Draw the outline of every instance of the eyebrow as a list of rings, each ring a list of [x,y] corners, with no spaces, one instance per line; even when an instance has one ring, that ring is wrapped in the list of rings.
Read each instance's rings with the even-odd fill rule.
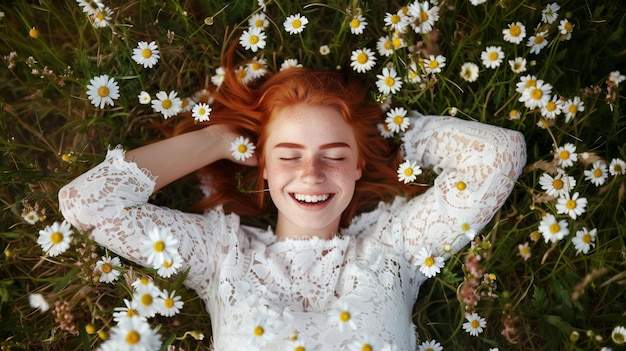
[[[331,143],[328,143],[321,146],[320,145],[320,149],[344,148],[350,148],[352,147],[348,144],[343,142],[335,142]],[[303,145],[295,143],[284,142],[278,144],[273,147],[276,148],[286,148],[299,149],[303,149],[306,147]]]

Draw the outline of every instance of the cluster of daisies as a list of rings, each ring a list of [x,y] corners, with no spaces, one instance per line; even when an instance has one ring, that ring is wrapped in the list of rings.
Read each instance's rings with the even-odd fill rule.
[[[113,11],[109,7],[104,5],[100,0],[75,0],[87,16],[95,28],[103,28],[107,26],[111,20],[113,15]]]

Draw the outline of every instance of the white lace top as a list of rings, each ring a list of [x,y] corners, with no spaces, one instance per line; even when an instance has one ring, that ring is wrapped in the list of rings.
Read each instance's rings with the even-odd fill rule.
[[[81,231],[90,232],[101,245],[135,262],[147,263],[141,252],[141,244],[147,237],[146,231],[155,226],[169,227],[180,241],[179,249],[190,272],[185,283],[203,299],[211,317],[214,350],[285,350],[290,344],[290,337],[295,331],[308,350],[330,350],[347,349],[359,342],[367,341],[375,345],[393,345],[399,350],[415,350],[416,334],[412,319],[412,309],[425,276],[418,269],[414,257],[422,247],[429,247],[436,255],[443,256],[446,243],[456,252],[470,241],[460,228],[466,222],[477,232],[487,224],[509,195],[526,159],[525,142],[520,133],[488,125],[460,120],[452,117],[416,116],[403,141],[406,158],[438,173],[434,186],[413,199],[398,198],[391,204],[381,203],[376,210],[357,216],[348,228],[331,240],[313,239],[276,241],[271,229],[259,229],[242,225],[237,215],[224,213],[220,207],[199,215],[148,204],[148,199],[155,186],[154,178],[148,172],[125,160],[122,149],[111,150],[103,162],[61,189],[59,196],[61,210],[66,219]],[[261,343],[252,334],[253,325],[261,322],[266,332]],[[343,308],[352,313],[351,323],[345,328],[338,315]],[[455,186],[460,180],[466,184],[464,191]]]

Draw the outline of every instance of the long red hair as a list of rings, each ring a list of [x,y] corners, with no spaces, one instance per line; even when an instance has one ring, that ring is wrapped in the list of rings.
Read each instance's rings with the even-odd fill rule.
[[[264,164],[264,147],[269,131],[267,127],[274,113],[278,109],[299,103],[328,106],[337,110],[352,129],[357,143],[363,176],[357,181],[353,199],[342,215],[341,226],[346,227],[356,214],[375,208],[380,201],[391,201],[397,195],[408,196],[422,190],[418,187],[404,185],[397,180],[397,167],[401,160],[400,151],[380,135],[377,125],[383,122],[383,113],[379,105],[373,102],[370,96],[371,85],[351,72],[327,71],[315,71],[303,68],[291,68],[271,74],[268,78],[254,86],[244,84],[235,72],[235,66],[232,59],[234,50],[231,50],[222,64],[226,73],[222,85],[212,93],[212,110],[208,124],[197,124],[190,118],[185,118],[172,130],[172,136],[214,124],[226,124],[251,140],[256,146],[256,152],[259,162],[259,167],[248,167],[226,160],[222,160],[207,166],[199,171],[205,179],[210,179],[212,194],[196,204],[197,209],[202,210],[222,205],[226,212],[234,212],[243,216],[254,216],[266,214],[273,208],[265,193],[265,182],[262,176]]]

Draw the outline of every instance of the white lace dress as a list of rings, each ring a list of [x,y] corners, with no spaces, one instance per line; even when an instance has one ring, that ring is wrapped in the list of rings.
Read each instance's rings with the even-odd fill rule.
[[[263,350],[294,350],[291,339],[295,332],[307,350],[330,350],[347,349],[365,341],[378,346],[393,345],[399,350],[415,350],[417,341],[411,313],[420,287],[426,278],[419,270],[414,257],[422,247],[428,247],[437,255],[444,256],[444,244],[456,252],[470,241],[461,228],[465,222],[477,233],[487,224],[509,195],[526,159],[525,141],[520,133],[451,117],[416,116],[411,121],[413,128],[404,135],[403,146],[407,158],[438,173],[434,186],[411,200],[398,198],[391,204],[381,203],[376,210],[357,216],[348,228],[331,240],[312,239],[276,241],[272,230],[243,226],[236,214],[226,214],[219,207],[202,214],[192,214],[149,204],[148,199],[155,186],[154,178],[131,162],[127,162],[121,149],[110,150],[103,162],[65,186],[59,193],[60,207],[66,219],[81,231],[90,233],[97,242],[114,252],[133,261],[146,264],[140,250],[147,231],[156,226],[169,227],[180,241],[179,249],[190,272],[185,284],[203,298],[211,318],[214,350],[258,349]],[[263,338],[253,337],[253,326],[261,323],[265,331]],[[351,311],[350,323],[340,322],[339,311]],[[456,186],[459,182],[466,183],[466,188]]]

